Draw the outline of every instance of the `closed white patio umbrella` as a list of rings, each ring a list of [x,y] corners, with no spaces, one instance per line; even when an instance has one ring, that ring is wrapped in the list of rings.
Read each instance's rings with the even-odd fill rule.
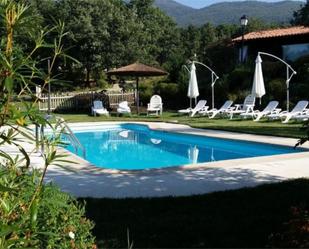
[[[266,92],[265,89],[263,76],[262,67],[262,60],[259,54],[256,59],[255,69],[253,83],[252,90],[251,94],[256,97],[260,98],[260,103],[261,101],[262,96],[264,96]]]
[[[194,62],[192,62],[190,73],[190,78],[189,82],[187,95],[190,99],[190,108],[192,108],[192,100],[194,97],[195,101],[195,105],[196,103],[196,99],[199,95],[198,82],[197,83],[196,71],[196,67]]]

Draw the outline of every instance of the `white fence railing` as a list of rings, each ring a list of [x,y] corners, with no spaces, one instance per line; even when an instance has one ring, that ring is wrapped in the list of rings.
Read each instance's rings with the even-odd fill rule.
[[[104,93],[90,92],[74,93],[50,94],[50,110],[79,110],[88,109],[92,106],[93,101],[98,99],[103,101],[104,106],[113,108],[117,107],[120,102],[124,101],[128,101],[129,104],[132,105],[135,103],[135,91],[129,91],[131,92],[117,93]],[[39,102],[39,110],[44,111],[48,111],[48,94],[38,94]]]

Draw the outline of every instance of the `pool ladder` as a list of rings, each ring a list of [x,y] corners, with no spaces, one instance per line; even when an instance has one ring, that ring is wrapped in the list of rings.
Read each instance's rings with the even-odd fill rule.
[[[74,133],[69,126],[65,121],[63,118],[59,117],[55,118],[59,121],[60,126],[63,130],[67,132],[68,133],[64,133],[68,136],[66,136],[70,142],[73,147],[74,147],[76,154],[78,154],[79,148],[82,152],[83,158],[86,158],[86,150],[84,146],[83,146],[75,135]]]

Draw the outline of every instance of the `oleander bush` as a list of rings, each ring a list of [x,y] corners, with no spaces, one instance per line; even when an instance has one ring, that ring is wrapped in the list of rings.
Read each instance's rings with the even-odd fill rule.
[[[0,0],[0,24],[1,28],[0,57],[0,245],[0,249],[19,248],[96,248],[93,237],[90,232],[94,224],[84,217],[84,207],[76,202],[76,200],[52,185],[45,185],[44,180],[48,167],[52,165],[61,166],[65,163],[69,163],[64,156],[57,151],[57,146],[62,144],[60,135],[63,131],[60,127],[61,119],[52,126],[49,118],[43,116],[37,109],[38,98],[32,91],[39,83],[44,91],[50,83],[57,81],[53,76],[53,70],[61,59],[72,59],[64,54],[63,39],[68,33],[64,31],[64,23],[56,22],[54,27],[40,29],[27,26],[36,19],[30,7],[21,1],[5,0]],[[49,126],[55,134],[47,136],[43,134],[35,139],[30,125],[43,126]],[[30,159],[31,154],[41,147],[45,147],[41,152],[43,160],[40,170],[35,169]],[[24,102],[17,105],[12,101],[24,95],[30,96],[34,101]],[[46,36],[54,36],[53,43],[48,45],[45,40]],[[46,64],[50,65],[46,71]],[[28,145],[33,144],[33,149]]]
[[[84,215],[85,210],[83,205],[78,204],[76,200],[67,194],[62,192],[55,186],[50,184],[42,186],[39,196],[32,203],[32,199],[38,187],[40,178],[42,173],[36,170],[30,172],[24,169],[15,167],[2,167],[0,169],[0,198],[1,202],[0,209],[0,248],[60,248],[95,248],[94,238],[90,232],[93,227],[93,223],[88,220]]]

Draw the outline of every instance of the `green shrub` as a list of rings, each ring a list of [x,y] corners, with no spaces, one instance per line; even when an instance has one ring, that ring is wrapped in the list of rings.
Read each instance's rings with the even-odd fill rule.
[[[56,147],[62,144],[61,133],[61,124],[62,120],[54,120],[53,126],[48,122],[53,121],[44,117],[37,108],[38,99],[32,91],[38,82],[42,83],[42,92],[51,83],[57,82],[52,73],[60,57],[65,58],[62,42],[67,33],[62,22],[57,22],[55,27],[48,30],[35,29],[33,34],[24,25],[29,23],[33,18],[28,6],[18,1],[12,1],[0,0],[0,22],[4,24],[7,37],[2,39],[0,45],[0,66],[1,70],[0,79],[0,220],[0,249],[19,248],[83,248],[95,248],[94,237],[90,234],[93,224],[84,217],[84,209],[73,198],[51,185],[44,185],[44,179],[49,165],[56,165],[61,166],[68,163],[64,155],[60,154]],[[39,146],[45,147],[41,151],[42,163],[40,171],[34,169],[30,157],[33,152],[24,148],[22,142],[29,143],[34,142]],[[33,40],[30,47],[22,51],[25,44],[19,47],[13,38],[19,35],[18,30],[24,30]],[[54,131],[54,135],[44,136],[43,134],[35,139],[31,128],[27,128],[28,125],[39,127],[49,126]],[[34,102],[22,102],[22,106],[17,106],[12,101],[18,89],[17,96],[28,95],[30,100],[35,99]],[[48,47],[52,51],[49,62],[42,59],[44,47]],[[55,31],[52,45],[45,43],[45,37]],[[50,65],[47,73],[40,67],[45,63]],[[21,87],[13,87],[17,85]]]
[[[95,248],[94,239],[90,232],[94,224],[84,217],[84,207],[78,204],[76,200],[67,194],[62,192],[55,185],[43,185],[39,197],[34,204],[30,206],[33,196],[38,186],[41,175],[37,170],[30,172],[14,167],[0,167],[0,197],[1,201],[0,210],[0,248],[9,248],[11,244],[15,248],[62,248]]]
[[[229,91],[228,76],[229,75],[225,74],[221,76],[215,84],[214,88],[215,96],[215,107],[219,107],[218,108],[228,99],[230,99],[228,95]],[[209,100],[210,102],[210,97]],[[232,101],[232,98],[231,99]]]
[[[151,97],[154,93],[153,86],[154,85],[148,82],[141,82],[139,85],[139,98],[141,105],[146,106],[149,101]]]
[[[229,84],[229,93],[234,93],[238,94],[239,91],[251,91],[253,74],[252,70],[248,69],[250,68],[242,67],[237,67],[235,70],[230,73],[227,80],[228,80]]]
[[[184,99],[179,93],[179,85],[175,83],[157,83],[154,87],[154,93],[159,94],[162,98],[164,106],[164,107],[171,108],[173,109],[183,105],[182,101],[181,100],[185,101],[187,100],[184,96]]]
[[[281,231],[276,233],[272,233],[269,239],[269,246],[273,248],[309,248],[309,218],[308,209],[305,207],[292,207],[290,213],[291,211],[291,218],[286,222],[282,226]]]
[[[106,73],[105,75],[104,71],[98,71],[98,72],[94,74],[94,79],[96,80],[97,86],[98,87],[101,89],[105,89],[108,88],[108,83]]]
[[[268,81],[270,82],[265,82],[265,87],[268,91],[268,94],[265,96],[267,97],[271,98],[270,99],[279,101],[281,107],[285,107],[286,101],[286,84],[284,79],[280,78],[275,78],[275,79]]]

